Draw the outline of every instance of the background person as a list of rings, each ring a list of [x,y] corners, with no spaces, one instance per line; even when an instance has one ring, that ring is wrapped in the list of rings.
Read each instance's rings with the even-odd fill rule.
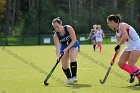
[[[96,39],[96,43],[97,47],[99,47],[100,54],[102,51],[102,43],[104,35],[102,28],[101,30],[101,25],[97,25],[96,30],[96,35],[95,33]]]
[[[89,35],[87,39],[91,39],[93,44],[93,48],[95,52],[96,46],[96,35],[95,37],[96,29],[97,25],[96,24],[92,26],[94,27],[92,28]]]

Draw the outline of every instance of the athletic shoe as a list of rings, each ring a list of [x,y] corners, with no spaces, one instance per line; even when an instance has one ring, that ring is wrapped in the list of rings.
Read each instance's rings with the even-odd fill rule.
[[[68,84],[72,84],[73,83],[73,79],[72,78],[68,78],[66,82]]]
[[[72,79],[73,79],[73,82],[77,82],[78,81],[77,77],[74,76]]]
[[[140,86],[140,80],[139,83],[134,85],[135,86]]]
[[[133,83],[135,79],[135,75],[134,74],[130,74],[130,78],[129,83]]]
[[[140,83],[136,84],[133,86],[140,86]]]

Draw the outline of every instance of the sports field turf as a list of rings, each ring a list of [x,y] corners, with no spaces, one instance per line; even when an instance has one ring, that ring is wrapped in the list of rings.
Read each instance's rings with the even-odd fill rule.
[[[100,79],[103,79],[107,70],[110,65],[110,60],[112,56],[114,53],[114,49],[113,49],[115,45],[111,44],[109,45],[103,45],[103,51],[101,55],[98,50],[95,53],[92,48],[92,45],[81,45],[81,51],[78,56],[77,60],[78,64],[78,83],[77,83],[73,85],[66,85],[65,83],[66,77],[65,79],[64,73],[62,73],[61,65],[60,63],[54,72],[53,75],[49,80],[49,86],[45,86],[44,87],[43,82],[47,74],[52,68],[54,66],[55,62],[56,59],[54,46],[16,46],[0,47],[0,93],[140,93],[140,87],[133,87],[132,85],[136,84],[138,82],[136,78],[135,82],[132,84],[128,83],[129,75],[125,72],[119,69],[116,62],[115,64],[114,64],[107,80],[102,86],[99,82]],[[140,59],[137,63],[137,64],[140,68]],[[119,58],[117,57],[116,61]]]

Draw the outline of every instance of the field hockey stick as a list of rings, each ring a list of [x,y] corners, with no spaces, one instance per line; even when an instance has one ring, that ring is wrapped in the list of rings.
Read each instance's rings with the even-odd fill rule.
[[[108,70],[103,80],[100,79],[100,83],[103,84],[104,84],[107,79],[108,76],[113,65],[115,61],[116,57],[118,53],[119,52],[115,52],[115,53],[111,61],[110,66],[108,69]]]
[[[56,61],[56,63],[52,69],[47,76],[44,81],[44,85],[49,85],[48,81],[47,83],[48,80],[51,76],[57,66],[60,61],[60,60],[64,54],[64,53],[63,51],[60,55],[59,59]]]

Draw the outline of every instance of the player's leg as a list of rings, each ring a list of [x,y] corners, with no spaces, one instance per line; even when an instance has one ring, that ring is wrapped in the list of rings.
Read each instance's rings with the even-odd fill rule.
[[[70,70],[68,66],[69,57],[69,53],[68,52],[64,54],[61,60],[62,62],[62,69],[65,74],[67,78],[67,79],[66,83],[69,84],[73,82],[71,78],[71,74]]]
[[[102,52],[102,38],[100,38],[102,37],[98,38],[98,45],[100,53]]]
[[[136,76],[138,78],[139,82],[139,84],[136,84],[140,86],[140,71],[138,67],[136,66],[135,65],[138,60],[138,59],[140,55],[140,51],[134,50],[130,52],[129,61],[128,59],[128,64],[132,70],[134,74],[134,76]]]
[[[98,37],[96,37],[96,45],[97,43],[96,48],[98,48],[100,47],[100,38]]]
[[[96,48],[100,47],[99,46],[99,42],[97,40],[96,44]]]
[[[79,49],[78,48],[78,47],[74,48],[71,48],[69,51],[69,55],[71,63],[70,64],[72,76],[74,82],[77,82],[77,63],[76,58],[78,54]]]
[[[94,49],[96,49],[96,40],[92,41],[94,42]]]
[[[129,51],[123,51],[119,59],[118,64],[120,68],[129,73],[131,77],[129,82],[132,83],[134,81],[133,72],[127,63],[126,63],[128,60],[130,53]]]
[[[92,40],[93,46],[94,52],[96,47],[95,41],[96,40]]]
[[[101,54],[102,51],[102,42],[103,41],[99,42],[99,48]]]
[[[96,40],[95,42],[96,38],[95,35],[93,39],[92,38],[93,48],[95,52],[96,46]]]

